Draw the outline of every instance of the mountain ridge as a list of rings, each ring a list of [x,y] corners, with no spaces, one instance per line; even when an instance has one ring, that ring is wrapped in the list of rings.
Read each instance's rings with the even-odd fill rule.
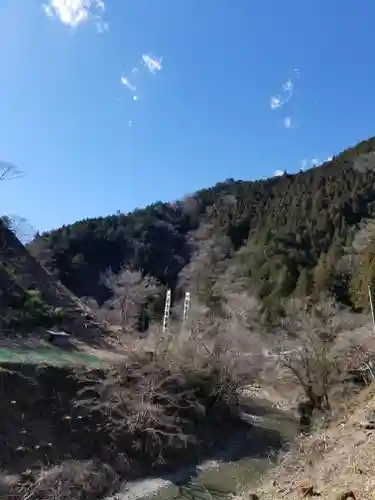
[[[256,283],[257,293],[266,305],[305,287],[305,295],[310,294],[316,268],[322,266],[321,257],[337,260],[344,255],[343,249],[350,245],[359,224],[371,217],[375,203],[375,170],[365,161],[367,171],[361,171],[360,161],[375,150],[375,138],[372,137],[344,151],[322,165],[306,171],[258,181],[237,181],[229,179],[210,188],[203,189],[180,201],[173,203],[158,202],[133,212],[83,220],[40,235],[28,246],[29,250],[51,270],[64,285],[79,297],[90,296],[102,304],[109,298],[108,290],[99,283],[101,274],[110,268],[116,273],[123,267],[129,266],[155,278],[166,287],[177,289],[181,271],[188,265],[199,247],[194,234],[199,228],[211,226],[211,235],[221,235],[230,239],[230,258],[241,256],[243,271],[252,283]],[[336,276],[329,287],[343,302],[349,303],[351,299],[340,276]]]

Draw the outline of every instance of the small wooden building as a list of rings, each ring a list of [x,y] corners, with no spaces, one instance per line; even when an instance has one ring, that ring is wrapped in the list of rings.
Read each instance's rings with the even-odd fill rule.
[[[47,330],[48,336],[48,341],[57,346],[62,347],[67,347],[71,346],[71,335],[63,331],[59,331]]]

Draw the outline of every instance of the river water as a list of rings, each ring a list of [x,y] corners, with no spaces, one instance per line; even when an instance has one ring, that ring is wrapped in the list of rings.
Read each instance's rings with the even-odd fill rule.
[[[234,430],[222,449],[218,449],[212,458],[196,467],[188,467],[163,477],[150,477],[127,483],[118,494],[105,500],[218,500],[227,498],[231,494],[235,494],[246,488],[255,487],[262,475],[274,465],[280,452],[288,446],[295,436],[297,431],[297,422],[293,415],[289,412],[276,409],[267,401],[256,398],[246,398],[242,407],[242,420],[250,425],[245,426],[241,425],[239,430]]]

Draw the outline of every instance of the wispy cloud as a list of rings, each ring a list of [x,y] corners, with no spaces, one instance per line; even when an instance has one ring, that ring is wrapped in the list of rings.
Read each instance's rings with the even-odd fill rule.
[[[121,83],[134,93],[137,91],[138,85],[137,86],[133,83],[134,79],[140,82],[142,81],[142,73],[140,73],[140,68],[142,67],[146,68],[147,72],[152,73],[158,72],[162,70],[162,58],[159,59],[151,57],[149,54],[142,54],[140,64],[142,65],[139,67],[133,67],[131,71],[131,79],[125,76],[121,76]],[[133,95],[133,100],[138,100],[138,95]]]
[[[294,85],[291,79],[288,79],[283,85],[282,87],[284,92],[287,92],[292,93],[294,88]]]
[[[281,92],[270,97],[269,103],[271,110],[275,110],[283,108],[292,98],[294,94],[295,89],[295,85],[294,80],[300,78],[300,73],[298,69],[294,69],[294,78],[289,78],[282,84],[281,88]],[[290,116],[286,116],[283,121],[285,127],[289,129],[292,125],[292,120]]]
[[[154,58],[148,54],[142,54],[138,66],[132,68],[129,74],[131,73],[130,78],[126,76],[121,76],[120,80],[123,86],[130,90],[132,94],[132,101],[139,101],[139,90],[142,90],[142,84],[143,80],[146,76],[148,72],[149,73],[153,74],[162,70],[162,62],[163,58]],[[133,122],[130,116],[128,122],[128,126],[131,127],[133,126]]]
[[[284,124],[285,128],[290,129],[292,125],[292,121],[290,117],[288,116],[287,115],[284,119]]]
[[[147,54],[143,54],[141,58],[141,62],[146,68],[150,73],[155,73],[162,70],[162,62],[163,58],[157,59],[156,57],[155,59],[151,57],[151,56]]]
[[[48,0],[50,1],[42,6],[45,14],[49,17],[54,17],[64,24],[71,27],[76,27],[86,22],[90,19],[94,21],[99,32],[103,32],[108,30],[108,24],[103,19],[103,15],[105,11],[105,4],[104,0]]]
[[[136,90],[136,86],[131,83],[126,77],[121,77],[121,83],[131,90],[131,91],[135,92]]]
[[[282,84],[282,89],[283,95],[278,94],[271,96],[270,101],[270,106],[272,110],[276,109],[281,108],[287,103],[288,103],[293,96],[295,85],[291,77]],[[297,73],[298,70],[294,70],[295,74],[295,78],[299,78],[299,72]]]
[[[274,176],[282,176],[284,173],[285,172],[279,169],[278,169],[274,172]]]

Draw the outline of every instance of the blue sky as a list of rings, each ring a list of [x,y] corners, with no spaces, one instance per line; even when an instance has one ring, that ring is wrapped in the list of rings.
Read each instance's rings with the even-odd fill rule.
[[[14,163],[25,172],[24,178],[1,183],[1,213],[24,215],[37,230],[49,229],[87,217],[111,214],[119,210],[126,212],[158,200],[171,201],[227,178],[252,179],[272,176],[277,169],[295,172],[315,158],[322,160],[357,142],[374,134],[375,99],[375,66],[373,62],[375,3],[371,0],[356,2],[332,0],[262,0],[106,0],[82,10],[81,22],[74,23],[59,9],[67,0],[47,0],[0,0],[0,159]],[[152,71],[140,63],[142,55],[161,64]],[[137,87],[131,91],[124,83]]]

